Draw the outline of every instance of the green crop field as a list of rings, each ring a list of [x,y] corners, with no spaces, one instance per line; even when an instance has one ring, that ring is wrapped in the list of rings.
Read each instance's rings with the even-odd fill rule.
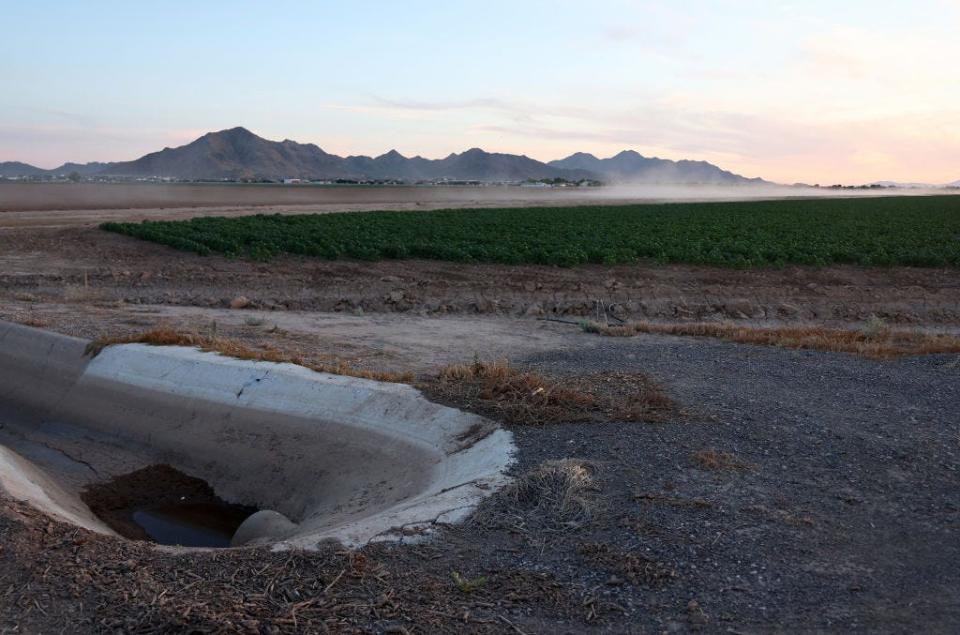
[[[104,229],[202,254],[216,253],[265,260],[282,253],[327,259],[348,258],[370,260],[417,258],[453,261],[572,266],[585,263],[619,264],[644,260],[743,267],[846,263],[864,265],[960,266],[960,196],[938,196],[661,204],[549,208],[473,209],[407,212],[377,212],[312,215],[263,215],[229,218],[208,217],[191,220],[103,224]]]

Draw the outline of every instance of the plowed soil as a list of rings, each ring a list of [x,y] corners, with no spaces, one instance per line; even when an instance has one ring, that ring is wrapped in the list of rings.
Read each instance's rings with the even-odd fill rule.
[[[625,319],[653,318],[683,320],[723,319],[771,321],[861,322],[874,315],[894,324],[947,325],[960,323],[960,276],[952,270],[908,268],[874,269],[847,267],[734,270],[707,267],[642,265],[563,268],[540,266],[471,265],[418,260],[369,262],[319,260],[284,257],[264,263],[187,253],[92,228],[3,228],[0,215],[0,306],[10,308],[29,302],[142,304],[209,308],[226,307],[242,295],[244,308],[278,311],[409,313],[426,315],[595,316],[599,300],[615,316]]]

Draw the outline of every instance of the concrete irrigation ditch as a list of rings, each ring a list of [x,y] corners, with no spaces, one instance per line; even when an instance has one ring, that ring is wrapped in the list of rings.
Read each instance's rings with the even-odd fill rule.
[[[314,372],[292,364],[238,360],[189,348],[127,344],[108,347],[94,358],[85,353],[87,341],[14,324],[0,323],[0,485],[10,496],[27,501],[58,519],[102,533],[114,533],[79,497],[83,488],[151,466],[166,465],[207,482],[222,500],[261,509],[242,523],[233,538],[233,545],[272,544],[279,548],[312,548],[331,538],[351,546],[429,533],[436,524],[460,521],[487,495],[506,483],[514,449],[511,435],[484,418],[430,402],[410,386]]]

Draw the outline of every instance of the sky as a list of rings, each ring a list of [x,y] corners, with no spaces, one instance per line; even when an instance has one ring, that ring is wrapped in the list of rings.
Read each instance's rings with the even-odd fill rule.
[[[312,142],[331,153],[379,155],[391,149],[435,159],[473,147],[549,160],[583,150],[605,158],[625,149],[663,158],[707,160],[739,173],[787,183],[864,183],[883,179],[944,183],[960,178],[960,0],[688,0],[681,2],[630,0],[397,1],[143,2],[0,0],[0,161],[18,160],[49,168],[66,162],[130,160],[163,147],[182,145],[208,131],[243,126],[268,139]]]

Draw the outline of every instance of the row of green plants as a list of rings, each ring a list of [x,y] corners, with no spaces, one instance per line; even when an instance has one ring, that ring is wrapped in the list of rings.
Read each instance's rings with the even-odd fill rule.
[[[587,263],[616,264],[649,260],[665,263],[685,263],[739,267],[847,264],[874,266],[905,265],[927,267],[960,266],[960,196],[816,199],[710,203],[651,204],[546,208],[472,209],[406,212],[376,212],[309,215],[261,215],[228,218],[207,217],[181,221],[153,221],[103,224],[104,229],[202,254],[213,253],[264,260],[283,254],[321,258],[374,260],[419,258],[463,262],[573,266]]]

